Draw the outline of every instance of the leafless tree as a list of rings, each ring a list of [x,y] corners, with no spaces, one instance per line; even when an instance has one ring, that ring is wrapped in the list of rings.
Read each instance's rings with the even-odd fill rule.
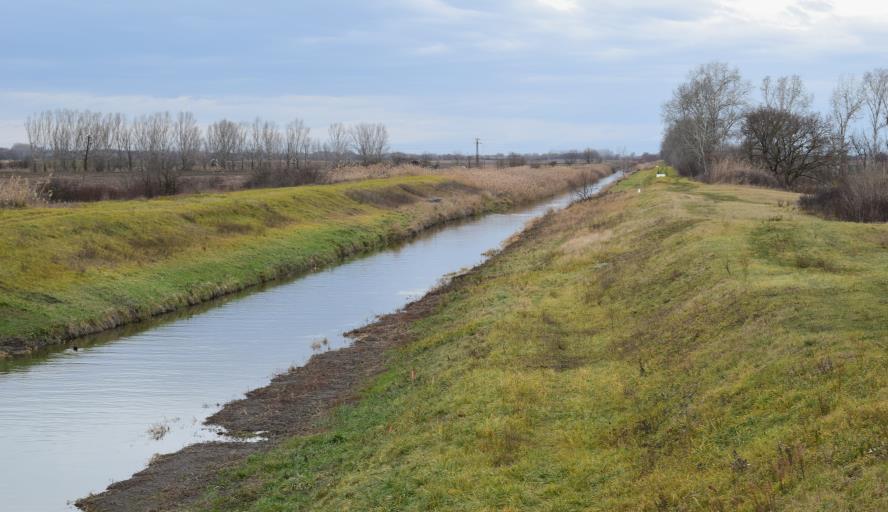
[[[663,118],[669,126],[682,128],[675,134],[676,141],[680,142],[682,149],[693,157],[694,167],[690,173],[706,173],[716,153],[733,136],[735,127],[742,117],[750,88],[749,84],[741,78],[738,70],[723,63],[714,62],[698,67],[689,74],[687,81],[679,86],[674,92],[673,97],[664,107]]]
[[[224,169],[228,169],[234,166],[234,161],[241,154],[244,149],[245,137],[246,132],[243,125],[237,123],[226,119],[223,119],[208,126],[206,139],[207,149],[209,153]]]
[[[829,124],[816,113],[795,112],[762,106],[747,113],[743,124],[744,148],[750,161],[767,169],[786,187],[792,187],[801,177],[818,180],[821,172],[830,164],[832,156],[831,132]]]
[[[279,161],[283,154],[284,138],[275,122],[265,122],[263,126],[263,151],[266,157],[269,162]]]
[[[37,161],[45,142],[45,132],[43,122],[43,115],[37,116],[27,116],[25,123],[25,128],[28,140],[30,151],[30,158],[33,169],[37,171]]]
[[[601,156],[599,152],[590,148],[586,148],[583,153],[586,164],[598,163],[602,160]]]
[[[47,128],[49,134],[51,150],[55,160],[60,163],[64,170],[67,166],[67,158],[69,157],[74,146],[74,136],[76,120],[76,113],[71,110],[56,110],[51,116],[50,123]]]
[[[350,132],[352,147],[364,165],[381,162],[388,149],[388,133],[386,127],[382,124],[361,123],[352,127]]]
[[[765,107],[776,110],[794,113],[803,113],[809,110],[813,100],[813,96],[808,94],[801,79],[798,75],[780,77],[774,80],[769,76],[764,78],[761,86],[762,102]]]
[[[585,171],[580,174],[576,181],[572,183],[573,193],[577,202],[589,200],[594,197],[599,192],[599,188],[597,186],[598,179],[591,171]]]
[[[74,141],[75,151],[82,156],[82,168],[84,172],[89,170],[89,158],[91,149],[95,146],[100,135],[101,123],[101,114],[89,111],[83,111],[81,112],[76,112],[76,121],[74,134]]]
[[[202,136],[201,131],[194,116],[191,112],[179,112],[176,118],[173,128],[173,134],[175,149],[183,171],[191,170],[198,156],[202,143]]]
[[[172,118],[168,112],[140,116],[133,123],[135,145],[142,156],[141,169],[145,180],[146,192],[149,196],[157,194],[174,194],[177,190],[177,175],[168,160],[174,141],[174,134]]]
[[[306,127],[304,123],[301,119],[295,119],[286,126],[286,165],[288,169],[294,162],[297,169],[300,167],[300,155],[306,160],[310,145],[310,128]]]
[[[862,153],[866,166],[871,165],[879,153],[883,151],[883,139],[881,133],[888,123],[888,68],[879,68],[864,74],[861,89],[861,94],[863,102],[863,110],[867,132],[857,137],[856,144],[858,151]]]
[[[249,136],[247,140],[248,150],[251,156],[251,168],[253,168],[255,160],[258,160],[258,166],[262,168],[263,144],[263,121],[257,116],[249,127]]]
[[[328,138],[325,146],[325,150],[334,167],[339,167],[347,158],[350,144],[349,137],[349,130],[341,123],[333,123],[328,128]]]
[[[847,172],[848,158],[851,146],[851,135],[850,130],[852,125],[860,116],[863,100],[860,89],[853,77],[842,77],[831,94],[829,117],[832,125],[833,137],[833,151],[836,155],[839,168],[842,173]]]
[[[116,148],[119,154],[126,159],[126,167],[130,172],[134,169],[135,137],[133,127],[129,124],[124,116],[120,114],[120,123],[117,129],[116,140]]]

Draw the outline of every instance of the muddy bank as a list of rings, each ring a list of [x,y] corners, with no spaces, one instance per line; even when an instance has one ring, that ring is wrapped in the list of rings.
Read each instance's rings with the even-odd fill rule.
[[[267,440],[253,443],[203,443],[190,446],[172,454],[160,456],[145,469],[127,480],[113,484],[104,492],[79,500],[75,505],[86,512],[155,512],[179,510],[197,502],[212,483],[219,472],[240,463],[252,453],[270,448],[288,437],[319,432],[322,418],[339,404],[353,399],[366,381],[386,369],[386,350],[410,342],[409,326],[413,321],[430,313],[445,295],[460,285],[466,277],[462,276],[452,280],[449,284],[408,305],[401,311],[379,318],[376,322],[348,333],[355,343],[346,348],[314,355],[305,366],[295,368],[273,379],[269,385],[249,392],[244,399],[229,403],[207,420],[206,424],[222,426],[230,432],[243,434],[261,432]]]

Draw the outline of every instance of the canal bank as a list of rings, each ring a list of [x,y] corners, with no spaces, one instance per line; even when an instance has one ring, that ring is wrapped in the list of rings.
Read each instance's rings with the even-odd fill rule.
[[[885,428],[886,424],[886,283],[888,226],[828,221],[800,213],[793,205],[797,196],[789,192],[731,185],[707,185],[643,170],[604,196],[545,217],[511,246],[406,317],[358,333],[359,343],[403,339],[388,350],[383,372],[364,383],[306,435],[294,435],[216,473],[191,489],[203,495],[193,500],[176,482],[141,503],[159,510],[267,511],[421,510],[885,510]],[[294,400],[316,381],[318,393],[338,381],[309,371],[306,387],[294,375],[254,394],[258,405],[233,405],[268,429],[277,426],[267,410],[297,408]],[[140,502],[138,481],[131,481],[132,505]]]
[[[158,453],[170,453],[190,444],[219,438],[214,428],[202,428],[203,420],[219,410],[219,405],[240,398],[245,391],[265,385],[271,376],[303,365],[312,355],[350,345],[340,333],[362,326],[378,315],[394,311],[436,285],[443,276],[476,265],[526,223],[551,208],[563,208],[572,198],[568,195],[527,209],[492,214],[442,228],[402,246],[372,254],[224,304],[213,309],[88,347],[84,350],[56,352],[36,365],[21,365],[0,376],[0,429],[9,434],[0,441],[2,451],[17,463],[0,466],[0,491],[17,510],[53,511],[66,500],[101,490],[113,481],[128,478]],[[46,478],[56,482],[50,492],[39,483]],[[168,428],[161,439],[153,440],[151,432],[162,432]]]
[[[565,190],[580,174],[606,175],[606,167],[583,169],[522,169],[500,171],[493,186],[454,175],[403,176],[338,184],[200,195],[137,201],[115,201],[59,207],[0,211],[0,358],[24,357],[49,346],[204,302],[263,283],[323,268],[358,254],[364,254],[410,238],[428,228],[455,220],[493,211],[503,211],[531,198],[543,199]]]

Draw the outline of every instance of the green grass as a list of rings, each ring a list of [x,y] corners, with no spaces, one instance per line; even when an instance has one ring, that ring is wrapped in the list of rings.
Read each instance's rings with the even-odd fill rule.
[[[295,438],[225,474],[209,490],[201,511],[375,510],[707,510],[882,511],[888,506],[888,227],[826,221],[796,212],[793,194],[754,188],[703,185],[646,171],[632,176],[607,196],[550,216],[521,241],[446,295],[443,305],[432,315],[412,325],[417,340],[393,353],[389,371],[369,383],[360,400],[338,408],[321,435]]]
[[[65,207],[0,210],[0,359],[7,350],[24,352],[57,340],[101,330],[193,304],[272,279],[310,270],[405,238],[424,227],[450,219],[501,207],[506,203],[484,192],[431,176],[380,179],[336,185],[263,190],[136,201],[115,201]],[[427,201],[435,196],[440,202]]]

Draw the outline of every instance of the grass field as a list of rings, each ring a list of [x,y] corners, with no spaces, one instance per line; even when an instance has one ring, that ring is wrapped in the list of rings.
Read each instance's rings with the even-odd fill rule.
[[[888,507],[888,226],[826,221],[797,212],[795,194],[747,187],[704,185],[643,170],[607,195],[545,218],[508,249],[449,291],[434,314],[410,326],[413,342],[391,354],[390,370],[368,384],[359,401],[338,407],[322,434],[294,439],[224,475],[209,492],[203,509],[250,511],[321,510],[546,510],[881,511]]]
[[[580,170],[526,170],[501,172],[497,187],[474,186],[470,181],[450,176],[402,176],[329,185],[184,196],[152,200],[116,201],[46,208],[0,209],[0,356],[25,354],[48,343],[98,331],[220,296],[258,283],[320,267],[404,239],[428,226],[564,191]],[[603,168],[593,172],[607,174]]]

